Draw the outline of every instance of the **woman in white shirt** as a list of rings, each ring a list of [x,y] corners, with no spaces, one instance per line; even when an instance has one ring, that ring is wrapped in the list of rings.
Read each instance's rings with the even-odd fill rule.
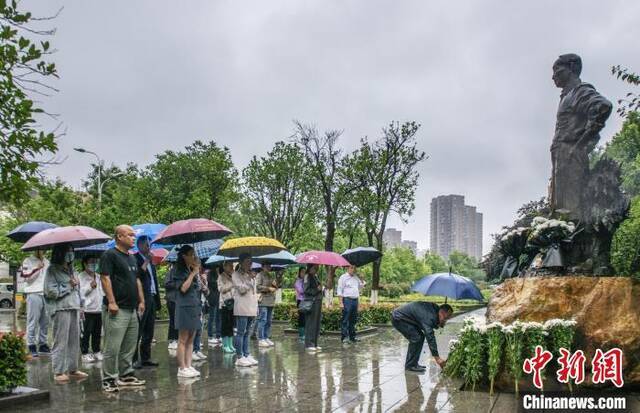
[[[82,265],[83,271],[79,274],[80,286],[80,293],[83,303],[84,316],[83,331],[81,342],[81,350],[83,362],[89,363],[102,360],[102,355],[100,349],[101,339],[102,321],[101,316],[103,301],[103,293],[99,274],[96,273],[98,264],[97,257],[85,256],[82,260]],[[89,352],[89,345],[91,341],[91,352]]]

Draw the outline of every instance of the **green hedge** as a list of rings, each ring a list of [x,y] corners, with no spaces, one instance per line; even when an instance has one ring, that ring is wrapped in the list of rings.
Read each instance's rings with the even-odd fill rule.
[[[357,329],[363,329],[374,324],[391,324],[391,312],[399,305],[389,304],[380,304],[378,305],[362,305],[359,307]],[[331,308],[322,307],[321,332],[331,331],[339,331],[341,327],[342,310],[338,305]],[[289,324],[293,329],[298,329],[298,312],[296,306],[291,306],[288,311],[289,317]]]
[[[11,392],[15,387],[27,384],[27,373],[26,362],[27,356],[25,343],[22,337],[12,333],[4,334],[0,333],[0,394]]]

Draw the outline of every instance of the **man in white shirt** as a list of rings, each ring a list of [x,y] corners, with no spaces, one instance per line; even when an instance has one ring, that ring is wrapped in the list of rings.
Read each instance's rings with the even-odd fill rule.
[[[26,297],[27,313],[27,342],[29,351],[33,357],[38,357],[38,355],[50,355],[50,350],[47,344],[47,338],[49,318],[46,312],[44,294],[43,295],[44,283],[44,279],[50,263],[44,255],[44,251],[37,250],[33,255],[28,257],[23,261],[21,269],[21,276],[25,279],[26,283],[24,291]]]
[[[356,326],[358,314],[358,301],[361,290],[366,284],[359,276],[356,272],[356,266],[349,266],[347,272],[340,277],[338,282],[337,295],[339,296],[342,309],[342,321],[341,330],[342,344],[349,340],[352,344],[360,340],[356,338]]]

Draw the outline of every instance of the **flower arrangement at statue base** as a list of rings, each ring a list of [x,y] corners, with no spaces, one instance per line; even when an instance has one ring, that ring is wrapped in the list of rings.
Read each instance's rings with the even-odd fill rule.
[[[544,323],[516,321],[508,326],[498,322],[488,323],[482,318],[470,317],[465,320],[459,338],[450,342],[450,350],[444,374],[449,377],[463,379],[465,389],[474,391],[478,387],[489,388],[490,395],[494,393],[495,383],[498,377],[509,377],[513,383],[512,388],[516,393],[520,391],[520,382],[524,375],[523,368],[526,359],[534,357],[538,346],[554,355],[560,354],[561,347],[571,351],[575,334],[576,322],[572,320],[551,319]],[[541,371],[541,380],[543,389],[545,379],[550,378],[555,370],[549,366]]]

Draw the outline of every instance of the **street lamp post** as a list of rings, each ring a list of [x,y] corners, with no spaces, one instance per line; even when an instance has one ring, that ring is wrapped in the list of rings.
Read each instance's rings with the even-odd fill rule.
[[[98,196],[98,200],[99,208],[101,208],[102,197],[102,193],[103,185],[111,178],[117,175],[121,175],[123,173],[119,173],[110,177],[108,177],[102,182],[103,162],[102,160],[95,152],[87,150],[83,148],[74,148],[75,151],[82,153],[86,153],[91,154],[95,156],[98,162],[98,173],[97,178]]]

